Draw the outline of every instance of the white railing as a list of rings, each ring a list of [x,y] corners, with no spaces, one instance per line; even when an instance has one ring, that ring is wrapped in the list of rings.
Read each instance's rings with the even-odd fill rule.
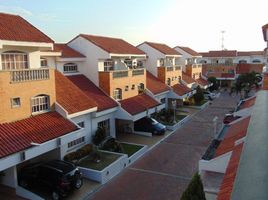
[[[41,80],[48,80],[49,78],[49,69],[31,69],[27,70],[18,70],[10,71],[10,74],[11,82],[15,83],[18,82],[34,81]]]

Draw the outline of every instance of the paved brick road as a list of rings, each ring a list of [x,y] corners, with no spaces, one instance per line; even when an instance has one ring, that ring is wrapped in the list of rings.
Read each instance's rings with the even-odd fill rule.
[[[124,170],[121,174],[105,185],[92,195],[89,199],[104,200],[178,200],[184,190],[187,186],[192,176],[198,169],[198,162],[214,135],[212,119],[217,115],[219,118],[219,122],[221,122],[225,114],[232,110],[239,99],[230,97],[227,93],[221,95],[221,97],[213,101],[212,105],[202,111],[197,113],[192,119],[165,140],[150,151],[139,160],[128,168]]]

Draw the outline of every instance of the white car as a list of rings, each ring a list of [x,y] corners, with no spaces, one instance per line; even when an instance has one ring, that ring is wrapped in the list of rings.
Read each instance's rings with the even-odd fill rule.
[[[204,94],[204,98],[207,100],[212,100],[216,98],[216,94],[208,91],[204,91],[203,94]]]

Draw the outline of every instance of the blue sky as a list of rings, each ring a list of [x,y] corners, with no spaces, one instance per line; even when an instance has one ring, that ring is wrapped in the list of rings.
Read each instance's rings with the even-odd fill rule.
[[[33,0],[0,0],[0,11],[19,14],[48,35],[57,42],[67,42],[80,33],[95,34],[122,38],[135,45],[145,41],[149,41],[165,43],[173,47],[177,45],[189,46],[198,51],[206,51],[220,48],[221,30],[225,30],[225,46],[227,49],[248,50],[262,50],[265,46],[262,36],[261,30],[261,26],[268,22],[268,0],[256,0],[252,1],[244,0],[144,0],[47,0],[43,1]]]

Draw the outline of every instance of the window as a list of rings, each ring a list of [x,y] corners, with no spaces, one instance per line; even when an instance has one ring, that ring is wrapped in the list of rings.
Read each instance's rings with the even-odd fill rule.
[[[138,69],[139,68],[143,68],[143,61],[138,61],[137,64]]]
[[[5,70],[23,69],[27,69],[28,67],[28,57],[26,53],[15,51],[10,51],[2,53],[1,57],[2,61],[2,69]]]
[[[84,136],[80,138],[79,138],[68,143],[68,148],[70,148],[74,146],[76,146],[80,144],[85,142],[85,137]]]
[[[164,66],[164,62],[165,64],[164,60],[165,59],[160,59],[160,66]]]
[[[131,88],[133,91],[135,88],[135,84],[133,84]]]
[[[41,64],[40,62],[41,67],[47,67],[48,66],[47,59],[45,58],[41,58],[40,60]]]
[[[169,77],[167,80],[167,85],[169,85],[170,87],[171,83],[171,79]]]
[[[128,91],[129,90],[129,86],[125,86],[125,91]]]
[[[138,86],[138,91],[139,93],[143,93],[145,88],[144,89],[144,84],[142,83],[141,82]]]
[[[122,98],[122,89],[118,88],[116,88],[113,92],[113,98],[116,100],[121,100]]]
[[[247,61],[245,60],[239,60],[239,63],[247,63]]]
[[[41,112],[49,111],[50,107],[49,100],[49,96],[45,95],[41,95],[34,97],[31,99],[31,103],[32,111],[33,114]]]
[[[114,62],[111,60],[107,60],[105,61],[104,62],[104,71],[109,71],[114,70]]]
[[[167,103],[166,102],[166,98],[163,98],[159,101],[163,104]]]
[[[82,128],[86,127],[85,126],[84,121],[80,121],[82,122],[79,122],[76,124]]]
[[[261,61],[257,59],[255,59],[251,62],[254,63],[261,63]]]
[[[12,108],[16,108],[21,106],[20,98],[18,97],[14,98],[12,98],[11,101],[11,106]]]
[[[77,64],[73,63],[66,63],[68,64],[64,64],[63,69],[65,73],[69,73],[67,72],[71,73],[74,72],[78,72],[78,69]]]
[[[128,68],[132,68],[132,60],[130,59],[125,59],[124,62],[127,66]]]
[[[103,121],[102,121],[98,123],[98,127],[101,128],[103,128],[105,131],[107,136],[108,135],[110,134],[110,120],[108,119]]]

